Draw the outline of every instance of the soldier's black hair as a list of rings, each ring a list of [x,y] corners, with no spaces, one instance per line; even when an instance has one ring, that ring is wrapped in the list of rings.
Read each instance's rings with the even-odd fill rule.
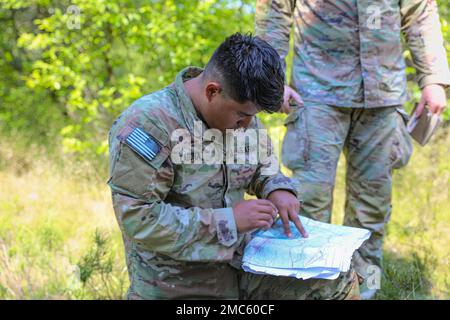
[[[223,88],[223,93],[228,97],[240,103],[244,103],[250,101],[254,103],[260,108],[268,112],[273,112],[278,111],[281,106],[283,101],[284,85],[284,79],[285,75],[280,57],[273,47],[259,37],[255,37],[250,34],[235,33],[227,38],[215,51],[205,68],[204,75],[206,79],[219,81]]]

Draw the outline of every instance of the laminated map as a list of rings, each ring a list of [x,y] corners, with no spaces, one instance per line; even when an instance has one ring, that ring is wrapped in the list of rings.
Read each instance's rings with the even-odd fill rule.
[[[370,237],[370,231],[366,229],[335,225],[316,221],[305,217],[299,217],[309,236],[304,239],[291,221],[290,224],[292,237],[290,238],[285,235],[281,219],[277,220],[270,229],[256,231],[245,248],[243,259],[243,267],[244,271],[253,273],[295,277],[299,279],[319,278],[324,279],[336,279],[341,272],[345,272],[349,270],[353,253],[366,240]]]

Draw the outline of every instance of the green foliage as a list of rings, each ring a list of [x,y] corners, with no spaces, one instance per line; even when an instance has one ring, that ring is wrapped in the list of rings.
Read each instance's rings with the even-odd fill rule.
[[[4,92],[3,97],[14,97],[5,101],[5,105],[0,109],[0,121],[21,128],[27,127],[21,120],[29,121],[34,117],[58,129],[66,151],[106,153],[107,132],[113,119],[133,101],[144,94],[169,84],[180,69],[188,65],[203,66],[213,51],[226,35],[236,31],[251,32],[253,24],[253,1],[154,0],[150,1],[131,0],[121,1],[92,0],[62,1],[42,1],[22,2],[1,0],[0,15],[9,22],[7,32],[1,39],[6,62],[0,66],[5,70],[4,74],[14,74],[15,83],[8,86],[9,92]],[[20,68],[15,70],[10,68],[18,58],[21,62]],[[22,113],[16,109],[17,101],[24,102]],[[28,20],[19,19],[17,15],[26,13]],[[16,31],[17,23],[24,25]],[[33,110],[33,106],[38,106],[38,110]],[[19,86],[19,92],[13,92]]]
[[[77,263],[79,279],[82,284],[81,288],[73,293],[74,297],[78,299],[82,298],[99,299],[122,299],[125,293],[125,289],[128,283],[124,277],[124,266],[116,264],[114,251],[111,245],[112,240],[108,235],[96,229],[94,234],[92,246],[81,258]]]
[[[388,251],[384,253],[382,284],[382,289],[377,296],[377,299],[390,300],[419,299],[423,299],[430,295],[431,284],[429,279],[430,275],[429,266],[435,265],[436,261],[426,261],[415,252],[414,252],[406,257],[401,257],[391,252]],[[427,253],[426,248],[425,247],[423,252]]]
[[[58,138],[59,127],[63,125],[63,121],[59,118],[60,112],[54,101],[52,93],[44,89],[30,89],[25,84],[25,80],[31,69],[35,57],[22,48],[18,47],[18,41],[22,34],[27,32],[32,33],[38,31],[33,23],[32,17],[41,14],[37,3],[32,9],[24,9],[25,1],[7,1],[1,0],[0,5],[0,20],[2,24],[2,31],[0,35],[0,77],[0,128],[3,133],[9,133],[13,136],[18,132],[29,140],[42,141]]]
[[[449,52],[450,50],[450,27],[449,23],[450,19],[450,0],[441,0],[436,2],[438,2],[438,3],[441,21],[441,28],[444,38],[444,42],[446,50],[447,53]],[[443,117],[446,122],[450,121],[450,108],[448,107],[447,107],[443,114]],[[450,56],[447,54],[447,58],[448,61],[450,61]],[[450,105],[450,103],[447,103],[447,105]],[[448,95],[448,91],[447,89],[447,93]]]
[[[108,247],[107,245],[109,240],[108,237],[103,234],[98,230],[96,230],[93,241],[93,246],[80,260],[77,264],[78,268],[79,266],[80,281],[85,285],[90,278],[97,273],[103,275],[110,273],[112,270],[113,260],[111,256],[108,256]]]
[[[112,239],[107,234],[96,229],[93,237],[92,244],[86,253],[80,259],[76,264],[78,268],[78,274],[82,287],[73,293],[75,298],[112,299],[123,299],[125,289],[127,284],[123,275],[124,269],[122,265],[117,266],[111,245]]]
[[[53,226],[50,221],[48,221],[41,227],[40,227],[37,233],[39,241],[40,247],[44,248],[50,251],[59,251],[63,242],[63,236],[59,230]]]
[[[12,136],[19,134],[28,140],[52,146],[63,146],[64,150],[103,159],[107,149],[107,132],[114,118],[136,98],[169,84],[179,70],[189,65],[203,66],[218,44],[228,35],[236,31],[251,32],[253,27],[255,0],[109,0],[76,0],[72,1],[40,0],[28,1],[0,0],[0,20],[3,24],[0,39],[0,130]],[[450,42],[449,17],[449,0],[439,1],[442,26],[447,48]],[[270,126],[281,124],[284,118],[280,115],[262,115],[263,122]],[[419,88],[411,82],[409,86],[412,101],[420,98]],[[409,80],[413,79],[414,69],[408,66]],[[450,107],[445,114],[446,119],[450,116]],[[408,65],[412,65],[409,56],[406,52]]]

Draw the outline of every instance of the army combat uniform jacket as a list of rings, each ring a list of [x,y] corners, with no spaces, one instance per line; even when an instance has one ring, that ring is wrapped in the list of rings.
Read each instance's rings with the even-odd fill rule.
[[[114,210],[123,235],[131,285],[128,294],[128,298],[238,298],[237,274],[230,265],[238,251],[242,249],[244,235],[237,232],[232,207],[237,202],[244,199],[245,192],[264,199],[275,189],[293,190],[289,179],[279,173],[272,175],[261,175],[262,164],[205,164],[177,164],[172,161],[171,152],[178,141],[172,141],[171,134],[178,129],[187,129],[191,136],[200,120],[190,99],[185,92],[183,82],[200,74],[202,70],[198,68],[187,68],[177,75],[175,83],[159,91],[143,97],[132,104],[114,123],[110,131],[109,141],[110,149],[110,178],[108,182],[112,192]],[[262,128],[256,117],[250,126],[254,128]],[[203,130],[208,129],[202,121]]]
[[[359,0],[257,0],[256,25],[256,33],[271,44],[284,60],[287,56],[291,28],[294,24],[294,55],[291,80],[292,87],[298,90],[305,103],[311,102],[340,107],[369,108],[403,105],[406,101],[406,78],[402,44],[402,34],[409,47],[417,74],[417,79],[420,89],[429,84],[450,85],[450,77],[436,3],[432,0],[391,0],[381,1]]]

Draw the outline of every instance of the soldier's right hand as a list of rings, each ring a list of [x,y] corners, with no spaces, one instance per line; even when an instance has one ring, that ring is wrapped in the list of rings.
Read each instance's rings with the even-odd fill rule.
[[[269,229],[272,225],[277,215],[278,211],[277,209],[271,201],[262,199],[257,199],[253,200],[244,200],[237,203],[233,208],[233,212],[236,224],[237,230],[239,233],[243,233],[248,232],[252,230],[261,228],[265,230]]]
[[[279,111],[287,114],[291,112],[292,110],[290,106],[290,101],[293,100],[300,106],[303,106],[303,101],[300,96],[294,89],[287,85],[284,86],[284,91],[283,104]]]

